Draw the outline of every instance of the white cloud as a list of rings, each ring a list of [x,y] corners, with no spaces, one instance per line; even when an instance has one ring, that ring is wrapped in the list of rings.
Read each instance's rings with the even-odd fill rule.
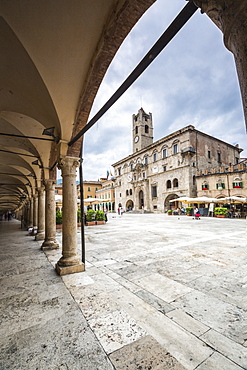
[[[231,143],[239,143],[246,151],[242,154],[246,156],[247,145],[243,112],[233,55],[223,46],[223,35],[207,16],[197,12],[157,58],[110,110],[89,131],[85,136],[84,143],[84,178],[88,180],[96,180],[105,174],[110,165],[132,153],[132,116],[142,106],[144,110],[153,114],[155,141],[168,134],[189,124],[194,125],[197,129]],[[146,13],[134,28],[120,48],[109,69],[100,88],[91,113],[91,117],[100,109],[127,77],[179,12],[185,4],[184,0],[158,0]]]

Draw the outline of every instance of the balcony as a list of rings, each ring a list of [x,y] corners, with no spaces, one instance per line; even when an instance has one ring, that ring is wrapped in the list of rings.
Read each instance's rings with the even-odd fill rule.
[[[196,153],[196,150],[192,147],[191,146],[186,148],[185,148],[181,150],[181,154],[186,154],[187,153],[192,154]]]

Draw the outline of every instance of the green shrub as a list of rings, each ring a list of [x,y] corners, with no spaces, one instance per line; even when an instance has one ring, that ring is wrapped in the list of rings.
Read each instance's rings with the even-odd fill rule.
[[[105,219],[105,215],[103,211],[98,210],[97,212],[96,210],[95,216],[95,220],[98,221],[104,221]]]
[[[95,211],[91,209],[89,209],[86,214],[86,221],[90,222],[95,220]]]
[[[191,214],[192,216],[193,208],[194,207],[186,207],[186,214]]]
[[[220,207],[216,207],[214,211],[215,214],[218,215],[227,215],[228,210],[226,209],[228,208]]]
[[[62,212],[59,210],[57,210],[56,213],[56,225],[61,225],[62,223]]]
[[[81,221],[81,210],[82,209],[78,208],[77,213],[77,222],[80,223]]]

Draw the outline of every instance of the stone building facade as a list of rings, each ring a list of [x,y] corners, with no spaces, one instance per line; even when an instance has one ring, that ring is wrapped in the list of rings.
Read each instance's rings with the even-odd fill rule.
[[[120,206],[127,210],[130,209],[136,211],[140,210],[144,212],[164,212],[170,205],[169,201],[177,197],[186,196],[197,196],[197,182],[196,177],[199,170],[207,170],[214,168],[218,171],[222,166],[224,167],[237,164],[240,160],[240,154],[242,149],[222,141],[197,130],[191,125],[185,127],[153,143],[153,125],[151,113],[147,114],[141,107],[137,115],[133,115],[133,154],[113,164],[115,177],[115,187],[116,207]]]
[[[102,203],[100,203],[99,208],[101,210],[106,210],[110,212],[115,211],[115,181],[113,177],[112,178],[105,180],[101,183],[102,187],[98,190],[96,192],[96,198],[102,199]]]
[[[247,161],[246,159],[235,165],[223,166],[219,168],[215,168],[204,170],[200,170],[196,176],[197,190],[197,194],[199,197],[204,196],[216,198],[232,197],[233,196],[242,197],[247,198]]]

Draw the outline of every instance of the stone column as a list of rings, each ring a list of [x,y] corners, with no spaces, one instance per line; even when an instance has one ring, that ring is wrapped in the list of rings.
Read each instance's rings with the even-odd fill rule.
[[[45,186],[45,239],[41,247],[42,250],[57,249],[59,248],[59,245],[56,240],[56,214],[55,191],[55,180],[51,180],[47,179],[49,180],[44,180]]]
[[[43,187],[38,188],[38,228],[35,240],[43,240],[45,236],[45,194],[44,189],[46,189],[42,186]]]
[[[76,169],[79,165],[79,159],[74,157],[65,157],[60,160],[59,167],[62,171],[63,185],[63,207],[62,211],[63,213],[62,236],[62,256],[56,265],[56,272],[60,275],[84,271],[84,264],[80,260],[77,250],[77,198],[76,175]]]
[[[36,228],[37,228],[38,224],[38,195],[36,192],[33,197],[33,227]]]
[[[194,3],[201,8],[202,13],[205,12],[223,33],[225,45],[234,55],[242,98],[246,124],[247,128],[247,36],[247,13],[246,0],[194,0]]]
[[[33,227],[33,198],[31,197],[29,201],[29,218],[28,227]]]

